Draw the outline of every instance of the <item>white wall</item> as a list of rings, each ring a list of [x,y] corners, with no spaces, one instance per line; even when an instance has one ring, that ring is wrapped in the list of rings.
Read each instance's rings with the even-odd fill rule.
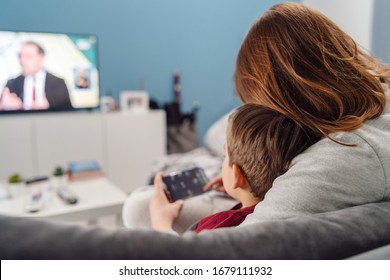
[[[370,53],[372,49],[372,28],[373,22],[374,0],[302,0],[302,3],[318,10],[323,13],[338,25],[346,32],[360,45]]]
[[[166,154],[166,121],[165,110],[153,110],[144,114],[118,113],[102,114],[91,112],[51,113],[26,114],[1,116],[0,121],[0,182],[7,179],[10,174],[18,173],[25,178],[40,175],[50,176],[56,166],[67,167],[69,162],[96,160],[101,166],[108,179],[128,193],[140,186],[146,185],[149,181],[153,162]]]

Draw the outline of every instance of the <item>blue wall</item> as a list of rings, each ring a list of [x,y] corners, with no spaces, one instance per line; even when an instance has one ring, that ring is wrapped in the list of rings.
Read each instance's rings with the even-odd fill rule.
[[[386,0],[376,0],[374,3],[373,29],[372,38],[372,51],[373,55],[377,57],[390,66],[390,33],[388,29],[390,22],[389,11],[390,13],[390,1]]]
[[[234,96],[232,79],[236,55],[242,40],[254,20],[268,8],[279,1],[263,0],[114,0],[32,0],[1,0],[0,29],[81,33],[91,33],[99,36],[99,54],[101,78],[101,88],[103,95],[110,91],[116,96],[121,90],[138,89],[144,80],[151,97],[161,102],[172,101],[172,73],[178,69],[182,75],[183,108],[188,111],[196,100],[202,105],[199,113],[199,124],[202,135],[217,118],[239,104]]]

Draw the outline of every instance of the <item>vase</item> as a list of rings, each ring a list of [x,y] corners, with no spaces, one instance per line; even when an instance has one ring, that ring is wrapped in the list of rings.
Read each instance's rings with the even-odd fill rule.
[[[8,183],[8,191],[10,195],[11,199],[12,198],[18,197],[24,194],[25,188],[25,184],[22,182],[18,183]]]
[[[52,184],[55,189],[60,189],[58,188],[62,187],[66,186],[68,182],[67,180],[67,176],[66,175],[62,175],[60,176],[53,176],[52,179]]]

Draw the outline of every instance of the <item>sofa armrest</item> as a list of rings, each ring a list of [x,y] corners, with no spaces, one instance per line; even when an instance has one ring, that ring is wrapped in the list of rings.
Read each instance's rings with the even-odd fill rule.
[[[390,243],[390,202],[363,205],[327,213],[303,216],[282,220],[264,222],[243,227],[219,229],[202,233],[198,235],[189,232],[180,237],[169,234],[145,230],[130,230],[126,229],[110,230],[100,228],[56,223],[32,219],[0,216],[0,258],[5,259],[344,259]]]

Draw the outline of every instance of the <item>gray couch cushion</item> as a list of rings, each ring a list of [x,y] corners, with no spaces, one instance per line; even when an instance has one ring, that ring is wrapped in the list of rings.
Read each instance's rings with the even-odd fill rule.
[[[350,259],[370,260],[390,260],[390,245],[387,245],[382,247],[363,253],[358,255],[351,258]]]
[[[220,229],[196,235],[190,232],[180,237],[169,234],[148,231],[126,230],[110,230],[71,225],[60,224],[30,219],[0,216],[0,258],[5,259],[343,259],[383,246],[390,243],[390,202],[384,202],[359,206],[327,213],[304,216],[255,224],[244,227]]]

